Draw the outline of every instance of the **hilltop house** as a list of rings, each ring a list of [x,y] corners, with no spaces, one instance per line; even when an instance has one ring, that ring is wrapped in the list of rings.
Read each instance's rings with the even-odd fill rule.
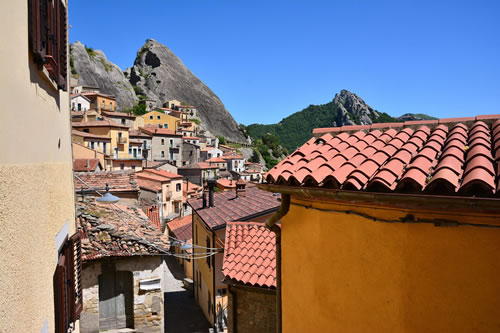
[[[219,149],[215,147],[207,147],[203,149],[201,149],[200,154],[200,161],[203,162],[214,157],[221,157],[223,154],[223,152]]]
[[[106,146],[102,151],[113,156],[113,159],[129,159],[128,148],[128,127],[123,125],[118,124],[113,121],[107,120],[101,120],[103,121],[79,122],[73,122],[72,127],[78,131],[96,135],[102,138],[105,137],[109,139],[110,145],[109,150]],[[97,141],[97,136],[95,140],[86,140],[89,142],[90,148],[94,149],[91,143],[93,141]]]
[[[205,181],[209,179],[216,179],[219,173],[217,165],[211,165],[207,163],[199,162],[201,163],[196,163],[186,167],[182,167],[178,168],[178,173],[188,179],[193,183],[202,186]]]
[[[73,188],[70,116],[70,96],[68,91],[69,63],[66,20],[59,19],[67,16],[67,1],[52,1],[50,6],[41,6],[47,2],[31,1],[3,1],[1,6],[2,46],[0,50],[0,70],[2,74],[0,94],[2,105],[0,128],[0,194],[1,227],[0,254],[0,332],[74,332],[78,330],[82,302],[80,260],[80,239],[75,227],[75,206]]]
[[[164,289],[163,274],[166,268],[162,255],[167,255],[170,244],[167,236],[165,236],[152,225],[145,214],[138,209],[120,205],[111,206],[97,204],[91,200],[78,201],[77,219],[82,237],[82,252],[83,270],[82,274],[83,294],[83,308],[80,324],[80,333],[91,333],[129,328],[142,332],[163,332],[164,308]]]
[[[281,209],[266,225],[278,235],[277,251],[282,253],[278,273],[277,292],[281,294],[282,303],[277,303],[283,332],[327,331],[386,332],[448,332],[497,331],[500,326],[500,302],[497,296],[500,255],[500,188],[498,163],[500,156],[500,115],[327,128],[314,130],[312,138],[272,169],[266,176],[267,184],[258,186],[269,191],[282,193]],[[272,225],[281,218],[281,229]]]
[[[140,129],[142,132],[152,136],[151,145],[151,154],[153,161],[169,161],[173,162],[177,166],[182,165],[182,144],[183,142],[181,134],[177,134],[171,130],[165,128],[161,128],[149,127],[147,126]]]
[[[91,102],[89,98],[79,93],[80,94],[75,94],[71,95],[71,111],[83,111],[90,110],[90,106]]]
[[[200,146],[198,145],[184,140],[183,144],[182,155],[182,166],[188,166],[198,162],[200,159]]]
[[[90,109],[96,110],[99,114],[102,111],[115,111],[115,102],[116,100],[114,96],[105,94],[98,92],[92,91],[94,92],[83,92],[80,94],[86,97],[90,100]]]
[[[219,329],[225,321],[227,302],[227,286],[223,283],[222,266],[226,223],[233,221],[265,221],[279,206],[279,196],[260,190],[255,187],[245,188],[245,185],[238,187],[236,191],[214,193],[215,180],[210,180],[208,184],[208,199],[205,193],[203,198],[190,200],[189,203],[193,210],[193,244],[208,248],[217,253],[202,260],[194,260],[193,265],[195,292],[195,297],[207,318],[212,325],[218,324]],[[203,252],[208,250],[194,247],[194,252]]]
[[[164,113],[157,111],[151,111],[141,116],[144,120],[144,126],[152,125],[152,127],[169,129],[174,132],[176,131],[177,125],[180,121],[180,119]]]
[[[101,111],[101,115],[112,121],[116,122],[118,124],[129,127],[130,128],[134,128],[136,117],[131,113],[112,111]]]

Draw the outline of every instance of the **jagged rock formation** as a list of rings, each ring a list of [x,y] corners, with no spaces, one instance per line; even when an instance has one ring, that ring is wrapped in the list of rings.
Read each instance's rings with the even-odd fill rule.
[[[132,85],[136,87],[136,92],[142,94],[148,99],[155,100],[160,106],[168,100],[175,99],[186,102],[197,107],[198,112],[203,127],[216,135],[221,135],[230,140],[238,142],[246,142],[245,138],[239,129],[237,124],[218,97],[199,79],[193,74],[171,50],[164,45],[150,38],[138,52],[133,67],[125,71]]]
[[[337,115],[332,125],[335,126],[362,124],[362,125],[371,124],[380,117],[379,113],[364,102],[361,98],[347,90],[341,90],[340,94],[336,94],[332,102],[337,106]]]
[[[132,86],[120,68],[116,65],[110,62],[102,51],[89,49],[88,51],[83,44],[77,41],[70,46],[73,69],[78,77],[78,84],[88,86],[99,87],[103,93],[116,96],[117,109],[124,109],[132,107],[138,99],[134,91]]]

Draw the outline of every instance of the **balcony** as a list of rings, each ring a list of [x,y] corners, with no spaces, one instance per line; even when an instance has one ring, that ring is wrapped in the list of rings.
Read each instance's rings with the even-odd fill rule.
[[[117,143],[119,144],[123,144],[127,143],[127,139],[125,137],[119,136],[117,138]]]

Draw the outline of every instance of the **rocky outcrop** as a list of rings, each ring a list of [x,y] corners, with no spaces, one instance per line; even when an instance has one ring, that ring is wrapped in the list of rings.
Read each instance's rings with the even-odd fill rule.
[[[341,90],[340,94],[336,94],[333,100],[334,103],[337,107],[337,115],[333,122],[333,126],[337,126],[361,124],[364,125],[373,123],[380,116],[378,112],[365,103],[364,100],[347,90]]]
[[[72,69],[76,71],[76,75],[78,79],[78,84],[88,86],[99,87],[101,91],[106,94],[114,95],[116,98],[117,109],[126,109],[132,107],[138,99],[134,91],[132,86],[120,68],[108,60],[103,52],[99,50],[86,49],[85,45],[79,42],[72,43],[70,49],[73,67]]]
[[[171,50],[164,45],[150,38],[138,52],[133,67],[126,71],[131,84],[137,87],[136,91],[143,94],[148,99],[155,100],[160,106],[168,100],[175,99],[187,102],[192,105],[196,106],[203,127],[216,135],[221,135],[232,141],[241,142],[246,141],[236,122],[213,91],[191,72]]]

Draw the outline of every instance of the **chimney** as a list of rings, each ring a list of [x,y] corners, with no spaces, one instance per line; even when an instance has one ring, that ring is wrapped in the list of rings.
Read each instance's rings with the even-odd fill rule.
[[[245,197],[246,195],[246,191],[245,186],[246,188],[246,182],[240,177],[236,184],[236,197]]]
[[[206,208],[207,206],[207,197],[206,192],[207,191],[203,190],[202,199],[202,208]]]
[[[88,158],[87,161],[86,166],[87,172],[90,167],[90,163]]]
[[[207,183],[209,192],[209,207],[214,207],[214,188],[216,184],[216,180],[214,179],[210,179],[206,181],[208,182]]]

